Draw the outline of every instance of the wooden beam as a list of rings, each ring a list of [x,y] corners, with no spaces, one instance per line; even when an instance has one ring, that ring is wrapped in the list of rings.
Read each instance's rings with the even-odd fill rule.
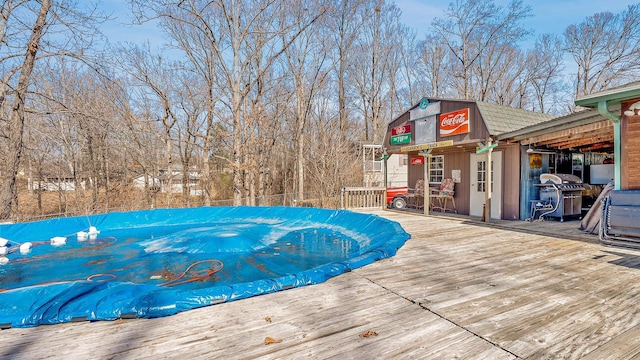
[[[544,146],[554,149],[561,149],[559,150],[574,148],[579,148],[587,146],[592,146],[597,145],[601,143],[613,143],[613,137],[610,138],[592,139],[575,139],[562,142],[555,142],[547,144]]]
[[[607,134],[599,132],[591,132],[589,133],[577,134],[570,136],[535,143],[537,146],[562,147],[566,146],[566,144],[571,144],[573,143],[582,145],[593,144],[605,141],[613,141],[613,133]]]
[[[589,146],[580,148],[580,150],[584,152],[591,151],[604,150],[602,149],[607,150],[612,153],[614,145],[613,141],[611,142],[603,142]]]
[[[613,134],[613,126],[611,122],[607,120],[598,122],[573,128],[554,132],[538,136],[527,138],[521,141],[522,145],[539,144],[548,141],[565,138],[585,133],[591,133],[595,132],[604,134],[609,133]]]

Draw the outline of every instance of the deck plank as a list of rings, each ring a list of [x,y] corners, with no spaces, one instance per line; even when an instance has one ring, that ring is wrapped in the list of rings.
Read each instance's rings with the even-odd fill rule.
[[[369,212],[397,221],[413,236],[397,255],[331,279],[324,283],[197,309],[164,318],[75,323],[0,331],[0,359],[99,358],[122,359],[194,358],[254,359],[307,358],[336,359],[353,358],[434,359],[445,358],[474,359],[544,359],[555,358],[578,359],[628,359],[640,357],[640,313],[636,305],[640,294],[640,251],[600,246],[588,236],[584,241],[564,224],[527,224],[521,228],[514,228],[517,223],[487,225],[461,218],[431,217],[374,210]],[[265,345],[265,337],[281,339],[280,343]],[[540,233],[542,227],[555,231],[558,235]],[[377,336],[361,337],[367,331],[374,331]]]

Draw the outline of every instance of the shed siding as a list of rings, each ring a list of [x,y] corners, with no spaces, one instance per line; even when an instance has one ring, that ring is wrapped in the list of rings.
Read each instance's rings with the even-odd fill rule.
[[[452,176],[452,170],[461,170],[461,183],[456,183],[454,189],[455,193],[454,197],[458,214],[469,215],[469,194],[470,190],[468,186],[470,182],[469,177],[469,160],[470,162],[469,152],[456,152],[454,153],[444,153],[444,177],[448,178]],[[408,173],[408,186],[412,188],[415,187],[416,181],[424,178],[424,165],[410,165]],[[441,155],[439,152],[434,155]]]
[[[452,140],[456,143],[465,142],[470,142],[479,139],[483,140],[489,138],[489,133],[479,111],[476,102],[441,100],[441,114],[463,109],[469,107],[470,121],[470,132],[466,134],[442,137],[440,136],[439,131],[436,131],[436,141],[441,141]],[[390,144],[390,131],[385,135],[384,145],[389,153],[399,153],[402,146],[415,145],[415,139],[413,136],[410,144],[399,146],[394,146]],[[410,123],[410,111],[407,111],[389,124],[389,128],[395,127]],[[434,99],[428,99],[433,102],[440,100]]]
[[[456,203],[456,207],[459,214],[469,215],[470,206],[469,202],[470,196],[470,190],[469,186],[470,182],[470,170],[469,166],[470,158],[469,152],[456,152],[452,153],[446,153],[444,156],[444,177],[451,177],[452,170],[461,170],[461,182],[455,184],[455,193],[454,198]]]
[[[477,106],[474,102],[442,101],[441,104],[441,112],[442,114],[466,108],[469,108],[470,122],[470,132],[466,134],[442,137],[437,132],[437,141],[453,140],[455,142],[466,142],[477,139],[486,139],[489,137],[489,133],[482,118]]]
[[[502,219],[509,220],[516,220],[520,219],[520,146],[516,144],[499,145],[496,151],[503,151],[503,165],[502,163],[503,176],[502,180],[503,188],[502,201],[503,199],[502,210]]]

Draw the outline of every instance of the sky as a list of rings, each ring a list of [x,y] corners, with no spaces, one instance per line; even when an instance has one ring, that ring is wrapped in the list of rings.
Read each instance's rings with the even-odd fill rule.
[[[617,14],[636,2],[626,0],[524,0],[524,3],[532,8],[533,16],[525,20],[525,26],[535,31],[535,34],[551,33],[562,34],[568,25],[579,23],[587,17],[599,12],[609,11]],[[152,45],[160,46],[164,42],[162,33],[153,26],[139,27],[133,28],[125,24],[130,22],[129,8],[126,0],[103,0],[101,8],[110,13],[117,19],[102,28],[112,43],[123,41],[129,41],[139,43],[149,39]],[[419,40],[429,31],[433,18],[441,16],[452,0],[397,0],[396,5],[402,10],[402,21],[407,25],[415,29]],[[497,5],[506,6],[510,0],[493,0]]]
[[[640,3],[640,0],[633,1],[625,0],[523,0],[523,4],[531,6],[532,16],[524,20],[524,27],[533,30],[534,36],[530,37],[529,42],[521,44],[524,49],[531,47],[535,42],[535,37],[542,34],[550,33],[561,35],[569,25],[581,23],[586,18],[600,12],[610,12],[616,14],[626,10],[629,5]],[[431,31],[431,22],[436,17],[441,17],[448,6],[453,0],[398,0],[396,4],[402,12],[402,19],[405,24],[415,29],[418,39],[422,39],[426,33]],[[573,75],[577,70],[577,65],[571,58],[571,54],[565,53],[564,58],[565,69],[564,74],[567,80],[573,79]],[[494,0],[494,4],[505,7],[509,4],[511,0]]]
[[[633,1],[626,0],[523,0],[524,4],[532,7],[533,16],[524,21],[525,26],[534,30],[536,34],[552,33],[562,34],[567,26],[582,22],[587,17],[599,12],[609,11],[615,14],[625,10],[628,6],[638,3]],[[451,0],[397,0],[396,5],[401,9],[403,22],[417,30],[418,38],[423,37],[430,29],[430,24],[434,17],[440,17],[447,8]],[[495,4],[505,7],[510,1],[508,0],[494,0]]]

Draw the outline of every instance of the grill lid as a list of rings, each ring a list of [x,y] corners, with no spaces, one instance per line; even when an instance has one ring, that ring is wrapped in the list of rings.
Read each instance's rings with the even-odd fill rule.
[[[540,180],[542,184],[550,183],[557,184],[582,184],[582,180],[578,177],[574,175],[570,174],[550,174],[540,174]]]

